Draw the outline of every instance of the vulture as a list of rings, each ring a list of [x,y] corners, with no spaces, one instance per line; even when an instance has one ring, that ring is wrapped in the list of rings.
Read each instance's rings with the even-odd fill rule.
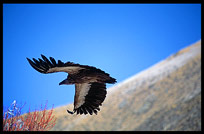
[[[111,77],[109,74],[103,71],[102,70],[92,66],[76,64],[72,62],[67,62],[65,63],[60,60],[56,61],[53,57],[46,58],[45,56],[41,54],[42,59],[38,58],[38,60],[34,58],[32,58],[32,60],[28,58],[27,59],[30,65],[37,71],[44,74],[59,72],[64,72],[68,73],[68,74],[67,78],[59,83],[59,86],[63,84],[68,85],[75,84],[74,108],[72,111],[67,110],[68,113],[73,114],[76,112],[76,114],[88,114],[92,115],[93,113],[98,114],[96,113],[100,110],[99,106],[101,106],[105,98],[107,93],[106,88],[106,83],[108,83],[112,84],[116,83],[116,79]]]

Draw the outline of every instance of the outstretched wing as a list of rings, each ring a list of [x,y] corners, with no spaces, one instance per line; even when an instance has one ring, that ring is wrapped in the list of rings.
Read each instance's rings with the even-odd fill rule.
[[[100,110],[99,106],[103,104],[102,103],[104,100],[106,96],[107,90],[106,92],[106,87],[105,83],[99,83],[96,82],[92,83],[87,83],[79,84],[75,84],[75,89],[74,106],[74,112],[77,112],[77,114],[88,114],[88,113],[92,115],[92,113],[93,113],[97,114],[97,110],[100,111]]]
[[[27,59],[31,66],[36,70],[41,73],[46,73],[44,74],[48,73],[61,72],[66,72],[70,74],[73,74],[78,72],[79,70],[84,69],[83,67],[78,64],[76,64],[72,62],[63,63],[62,61],[58,60],[58,62],[56,62],[54,58],[50,57],[49,60],[43,55],[41,55],[42,59],[38,58],[38,59],[37,61],[34,57],[33,60],[33,61],[28,58]]]

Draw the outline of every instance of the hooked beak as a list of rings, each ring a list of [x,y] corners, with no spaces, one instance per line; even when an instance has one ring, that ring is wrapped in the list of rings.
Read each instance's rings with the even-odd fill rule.
[[[63,81],[58,84],[60,85],[67,84],[68,86],[69,82],[66,78],[64,81],[63,79]]]

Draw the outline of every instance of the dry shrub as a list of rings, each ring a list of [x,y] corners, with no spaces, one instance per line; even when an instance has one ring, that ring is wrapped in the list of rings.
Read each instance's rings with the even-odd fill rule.
[[[41,104],[41,110],[37,111],[36,109],[34,112],[30,112],[30,108],[29,107],[29,112],[25,114],[20,116],[20,111],[22,108],[17,107],[16,101],[15,100],[12,104],[12,107],[7,110],[3,115],[3,130],[6,131],[44,131],[49,130],[54,127],[56,120],[56,119],[53,114],[53,106],[51,110],[46,110],[47,106],[47,102],[45,105],[45,108],[43,109]]]

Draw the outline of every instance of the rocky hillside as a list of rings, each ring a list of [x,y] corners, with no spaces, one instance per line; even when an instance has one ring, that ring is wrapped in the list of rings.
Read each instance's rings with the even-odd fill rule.
[[[72,104],[65,106],[56,108],[54,112],[57,118],[56,126],[51,131],[87,131],[85,130],[94,131],[127,131],[125,130],[134,131],[163,131],[168,130],[172,131],[176,130],[197,131],[201,131],[201,41],[200,41],[188,47],[183,49],[175,54],[147,69],[126,80],[123,82],[119,83],[107,90],[108,94],[98,115],[73,115],[67,114],[66,109],[74,109]]]

